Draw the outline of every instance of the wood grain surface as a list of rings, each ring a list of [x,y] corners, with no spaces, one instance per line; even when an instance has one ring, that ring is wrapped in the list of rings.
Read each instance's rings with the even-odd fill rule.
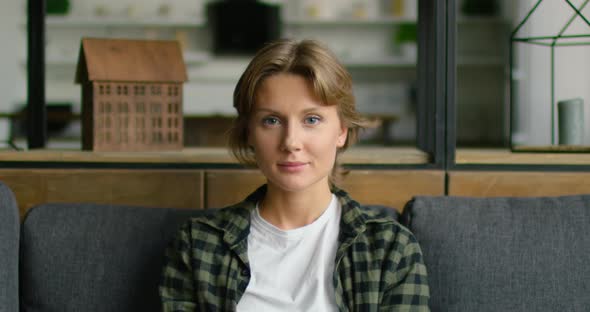
[[[449,172],[449,195],[464,196],[486,197],[503,196],[522,196],[526,197],[537,196],[553,196],[579,194],[590,194],[590,173],[564,172],[521,172],[505,171],[483,172],[479,171],[465,172]]]
[[[185,148],[181,151],[155,152],[98,152],[74,150],[61,150],[53,149],[22,151],[12,151],[6,150],[0,151],[0,161],[10,162],[14,161],[23,162],[69,162],[84,163],[88,162],[99,163],[180,163],[209,164],[214,163],[233,164],[238,163],[230,154],[226,147],[207,147]],[[415,148],[381,147],[354,147],[344,153],[341,157],[341,164],[424,164],[429,163],[429,155]]]
[[[456,154],[456,164],[499,164],[522,165],[530,164],[539,165],[590,165],[590,153],[555,153],[512,152],[507,149],[457,149]]]
[[[341,187],[348,192],[356,200],[363,204],[379,204],[393,207],[401,211],[406,202],[410,200],[414,195],[444,195],[444,173],[440,171],[408,170],[375,171],[367,170],[356,170],[350,172],[342,182]],[[223,207],[240,201],[262,184],[266,182],[264,176],[257,170],[208,170],[205,175],[205,207]]]
[[[203,208],[203,172],[198,170],[85,170],[70,169],[64,170],[50,169],[16,170],[0,170],[0,180],[7,184],[14,192],[22,217],[30,207],[35,205],[48,202],[95,203],[124,205],[135,205],[151,207],[184,208]]]
[[[444,195],[444,171],[426,170],[356,170],[350,172],[341,185],[353,198],[363,204],[379,204],[393,207],[401,212],[408,201],[415,195]]]

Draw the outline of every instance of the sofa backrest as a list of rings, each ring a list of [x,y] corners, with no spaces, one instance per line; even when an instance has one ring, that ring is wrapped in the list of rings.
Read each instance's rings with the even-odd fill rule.
[[[21,242],[21,311],[161,311],[158,288],[166,245],[175,234],[181,223],[193,216],[208,212],[204,210],[155,208],[86,204],[45,204],[30,209],[22,225]]]
[[[402,220],[414,233],[422,247],[428,272],[431,295],[431,311],[588,311],[590,304],[590,195],[532,198],[476,198],[454,197],[417,197],[406,206]]]
[[[13,193],[4,183],[0,182],[0,311],[18,311],[18,283],[19,225],[20,224],[18,207]]]
[[[91,204],[45,204],[30,209],[23,222],[21,240],[21,311],[83,311],[87,312],[102,311],[161,311],[158,289],[163,263],[164,250],[182,223],[190,217],[209,213],[215,210],[197,210],[135,207]],[[371,209],[397,217],[396,209],[383,206],[366,206]]]

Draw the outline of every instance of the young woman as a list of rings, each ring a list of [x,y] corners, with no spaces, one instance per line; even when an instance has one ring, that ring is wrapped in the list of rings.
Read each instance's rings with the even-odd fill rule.
[[[365,122],[355,109],[351,77],[330,51],[317,42],[309,40],[300,41],[282,40],[268,45],[258,52],[242,75],[234,91],[234,105],[238,114],[230,135],[230,148],[241,163],[258,166],[268,181],[240,203],[217,211],[207,218],[194,218],[184,225],[167,251],[160,293],[164,311],[427,311],[429,294],[426,272],[420,248],[414,236],[391,217],[363,208],[335,185],[338,174],[337,156],[353,142]]]

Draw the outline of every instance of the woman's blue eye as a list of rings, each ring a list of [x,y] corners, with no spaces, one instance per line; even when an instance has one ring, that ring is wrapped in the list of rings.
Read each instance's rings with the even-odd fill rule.
[[[279,122],[278,118],[274,117],[268,117],[264,118],[263,121],[262,121],[264,125],[275,125],[279,123]]]
[[[319,117],[315,116],[309,116],[311,117],[306,117],[305,119],[305,123],[308,124],[313,124],[311,125],[319,123],[320,119]]]

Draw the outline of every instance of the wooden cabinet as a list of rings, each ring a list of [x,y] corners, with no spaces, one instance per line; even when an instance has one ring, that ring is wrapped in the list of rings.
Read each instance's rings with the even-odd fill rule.
[[[444,175],[443,171],[424,170],[353,170],[343,179],[340,187],[348,192],[352,198],[363,204],[375,204],[391,206],[401,212],[406,202],[416,195],[444,195]],[[221,207],[241,200],[265,181],[264,176],[256,170],[206,170],[205,175],[205,207]]]
[[[116,205],[135,205],[151,207],[184,208],[195,209],[223,207],[240,201],[266,181],[264,176],[256,170],[210,170],[104,169],[0,169],[0,180],[7,184],[14,192],[22,215],[30,208],[38,204],[50,202],[73,202],[104,203]],[[405,203],[415,195],[444,195],[444,173],[440,171],[418,170],[385,171],[381,170],[352,170],[340,186],[349,192],[352,197],[363,204],[378,204],[391,206],[401,211]]]
[[[83,202],[122,205],[138,205],[152,207],[185,208],[203,208],[203,172],[199,170],[123,170],[109,169],[105,170],[93,169],[27,169],[17,170],[8,169],[0,171],[0,180],[8,185],[14,192],[22,217],[28,209],[38,204],[52,202],[64,202],[79,203]]]
[[[590,193],[590,172],[534,172],[530,171],[526,172],[504,171],[458,171],[449,173],[449,195],[458,196],[492,197],[499,196],[516,196],[520,197],[543,196],[555,196],[581,194],[586,194]]]

